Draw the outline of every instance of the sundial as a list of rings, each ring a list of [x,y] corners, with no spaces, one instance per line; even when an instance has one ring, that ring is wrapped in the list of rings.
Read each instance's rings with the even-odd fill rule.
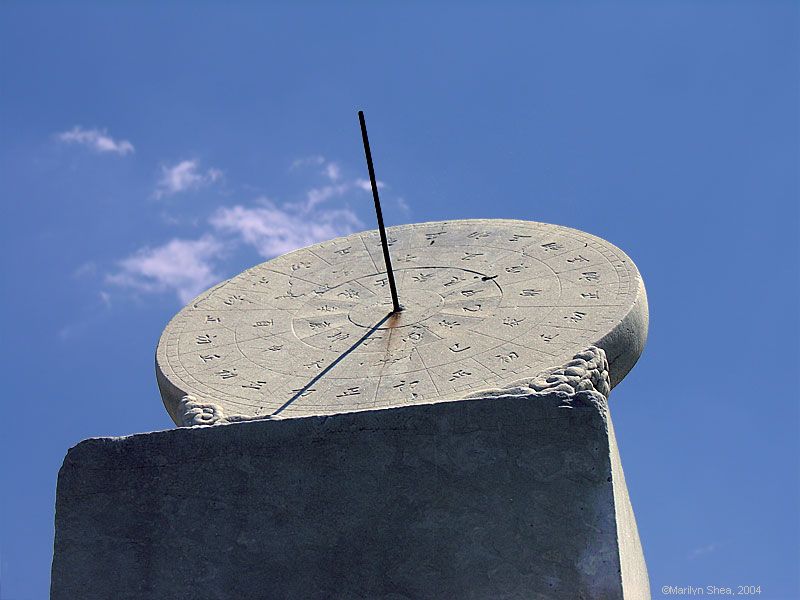
[[[238,418],[279,418],[330,414],[454,400],[483,389],[503,388],[569,361],[577,352],[594,345],[606,351],[612,385],[620,381],[638,358],[643,343],[630,343],[639,331],[646,331],[647,307],[643,284],[635,265],[619,248],[597,237],[568,227],[520,220],[464,220],[421,223],[383,229],[379,210],[379,230],[361,232],[300,249],[253,267],[201,294],[174,317],[163,333],[157,352],[157,373],[162,396],[169,413],[178,424],[185,424],[178,405],[187,396]],[[371,180],[375,175],[368,152]],[[398,294],[391,293],[392,277]]]
[[[169,322],[158,344],[155,369],[163,401],[178,429],[120,437],[88,439],[71,448],[59,470],[51,592],[52,598],[324,598],[440,597],[521,598],[650,598],[648,577],[607,402],[610,390],[637,362],[647,335],[647,298],[638,270],[622,250],[596,236],[559,225],[508,219],[451,220],[384,227],[364,118],[359,114],[378,227],[312,245],[259,264],[201,293]],[[84,560],[100,554],[113,569]]]

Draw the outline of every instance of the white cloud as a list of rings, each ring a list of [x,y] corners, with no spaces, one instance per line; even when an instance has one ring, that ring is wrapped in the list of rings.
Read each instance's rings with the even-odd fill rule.
[[[329,162],[325,167],[324,172],[325,176],[332,181],[336,181],[340,178],[341,174],[339,166],[333,162]]]
[[[371,182],[365,179],[357,178],[354,183],[356,187],[368,192],[372,192]],[[385,187],[384,181],[376,180],[376,185],[379,190]]]
[[[213,265],[214,259],[218,257],[223,247],[217,239],[208,234],[199,239],[193,240],[173,239],[165,244],[154,248],[143,248],[119,263],[119,271],[106,277],[109,283],[143,292],[175,292],[182,302],[186,303],[207,288],[222,278],[214,272]]]
[[[222,206],[212,213],[206,222],[195,222],[191,226],[205,228],[203,237],[188,239],[173,239],[158,247],[144,247],[118,263],[117,270],[105,277],[108,284],[145,293],[173,292],[185,303],[227,275],[216,272],[221,254],[235,251],[243,246],[254,248],[262,258],[270,258],[303,247],[360,230],[364,228],[354,211],[341,201],[348,194],[358,195],[371,189],[367,180],[343,178],[339,165],[318,155],[293,162],[292,167],[309,166],[327,181],[320,185],[303,190],[298,201],[291,203],[277,203],[264,198],[256,199],[253,203]],[[185,160],[171,167],[163,167],[163,175],[155,195],[159,197],[211,184],[223,176],[218,169],[201,170],[197,160]],[[104,291],[100,300],[107,305],[111,304],[112,296]]]
[[[290,170],[294,170],[300,168],[310,166],[317,166],[321,165],[325,163],[325,158],[320,155],[310,156],[301,158],[294,160],[291,164]]]
[[[184,160],[173,166],[162,166],[162,176],[158,183],[155,194],[157,198],[207,186],[221,179],[223,175],[222,171],[213,167],[203,172],[199,170],[199,166],[197,160]]]
[[[368,179],[358,178],[347,181],[342,181],[342,173],[339,164],[333,161],[328,161],[323,155],[314,155],[294,160],[291,165],[291,170],[308,167],[323,167],[319,173],[332,183],[327,185],[310,189],[307,193],[307,205],[309,209],[333,197],[340,196],[354,188],[371,193],[371,184]],[[384,182],[379,180],[375,182],[379,190],[386,187]]]
[[[341,177],[341,170],[339,165],[335,162],[331,161],[327,161],[325,157],[321,155],[314,155],[297,159],[292,162],[290,170],[295,170],[308,167],[314,167],[323,166],[321,174],[329,180],[336,183]]]
[[[97,152],[104,153],[115,153],[123,156],[135,151],[134,146],[127,140],[116,140],[107,134],[106,130],[90,129],[85,129],[76,125],[73,129],[57,134],[57,139],[65,143],[83,145]]]
[[[302,207],[288,205],[280,207],[269,201],[261,199],[262,206],[252,207],[237,206],[219,208],[209,221],[217,231],[235,235],[245,243],[254,247],[262,257],[269,258],[302,247],[355,231],[363,226],[356,215],[348,208],[314,211],[311,215]]]
[[[309,189],[306,193],[306,201],[300,205],[293,204],[289,207],[299,207],[303,212],[308,212],[314,209],[320,204],[332,198],[339,197],[346,193],[350,186],[347,184],[338,184]]]

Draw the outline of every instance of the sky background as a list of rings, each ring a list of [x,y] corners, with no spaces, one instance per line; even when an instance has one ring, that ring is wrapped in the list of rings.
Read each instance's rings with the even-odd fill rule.
[[[356,113],[365,109],[387,224],[466,218],[518,218],[567,225],[603,237],[621,248],[639,265],[650,302],[650,338],[639,363],[611,395],[611,408],[655,599],[664,585],[761,585],[761,599],[800,599],[800,466],[798,394],[798,225],[800,146],[800,10],[797,2],[745,2],[370,4],[145,3],[67,4],[0,2],[0,164],[2,299],[3,432],[0,436],[0,599],[44,599],[48,595],[56,476],[67,449],[86,437],[123,435],[172,427],[156,388],[153,359],[161,329],[192,295],[271,256],[333,236],[375,227]]]

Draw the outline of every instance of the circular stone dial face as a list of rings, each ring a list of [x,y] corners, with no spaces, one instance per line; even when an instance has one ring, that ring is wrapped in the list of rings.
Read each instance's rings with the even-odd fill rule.
[[[171,413],[185,393],[220,405],[226,413],[257,417],[319,415],[455,399],[484,388],[497,388],[564,363],[579,351],[613,334],[640,302],[641,283],[637,269],[621,250],[598,238],[569,228],[525,221],[479,220],[428,223],[388,228],[387,233],[402,312],[390,317],[391,299],[378,231],[369,231],[314,245],[260,264],[198,296],[169,323],[158,345],[157,362],[161,392]]]

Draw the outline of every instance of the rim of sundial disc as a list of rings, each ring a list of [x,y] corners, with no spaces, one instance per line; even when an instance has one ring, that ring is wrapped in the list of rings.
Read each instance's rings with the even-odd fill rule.
[[[455,400],[484,389],[502,388],[562,365],[588,346],[602,347],[607,356],[612,387],[617,384],[637,361],[647,337],[648,312],[645,288],[636,266],[622,250],[596,236],[571,228],[535,222],[503,219],[477,219],[400,225],[387,230],[402,312],[390,316],[391,303],[378,231],[369,230],[315,244],[263,262],[203,292],[170,320],[159,341],[156,357],[157,380],[165,406],[176,424],[184,424],[180,402],[188,395],[229,418],[302,417]]]

